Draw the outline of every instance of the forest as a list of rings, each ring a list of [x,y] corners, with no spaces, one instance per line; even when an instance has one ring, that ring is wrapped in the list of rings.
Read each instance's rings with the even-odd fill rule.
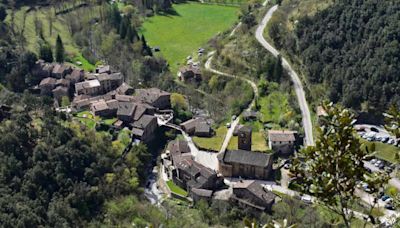
[[[278,23],[272,25],[269,34],[277,47],[287,50],[289,54],[300,58],[300,63],[309,81],[314,84],[323,84],[328,91],[327,96],[332,102],[339,102],[358,111],[362,111],[374,113],[380,113],[393,103],[400,104],[400,77],[397,77],[400,73],[400,41],[400,6],[397,0],[380,1],[376,0],[337,0],[334,4],[312,16],[304,16],[294,23],[296,27],[292,31]]]

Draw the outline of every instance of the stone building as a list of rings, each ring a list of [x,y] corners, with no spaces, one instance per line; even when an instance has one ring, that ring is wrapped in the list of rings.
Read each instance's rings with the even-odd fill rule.
[[[282,155],[286,156],[294,153],[296,142],[297,132],[295,131],[275,130],[269,130],[268,132],[268,136],[269,148],[276,152],[280,155]]]

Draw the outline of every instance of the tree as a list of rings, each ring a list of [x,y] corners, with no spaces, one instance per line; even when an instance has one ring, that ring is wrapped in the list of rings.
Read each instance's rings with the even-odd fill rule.
[[[385,118],[385,129],[391,133],[397,138],[400,138],[400,111],[397,107],[396,105],[392,105],[386,113],[384,114]]]
[[[147,44],[147,42],[143,34],[142,35],[141,39],[142,43],[142,51],[143,55],[147,55],[152,56],[152,52],[150,47]]]
[[[47,62],[53,62],[53,55],[52,50],[49,44],[47,43],[44,44],[40,46],[39,54],[39,58],[42,59]]]
[[[300,151],[299,156],[294,159],[292,171],[297,178],[297,183],[301,186],[303,191],[314,196],[330,209],[342,217],[346,227],[350,227],[350,221],[352,217],[352,213],[348,213],[347,209],[359,198],[355,195],[356,181],[363,181],[369,184],[370,188],[375,191],[385,182],[386,178],[373,174],[368,173],[364,167],[362,162],[368,153],[368,150],[361,149],[361,144],[357,136],[353,127],[354,121],[354,115],[348,110],[332,104],[325,103],[321,106],[326,110],[327,115],[323,121],[322,127],[318,128],[318,135],[315,146],[310,146]]]
[[[4,6],[0,6],[0,22],[3,22],[7,16],[7,14],[6,10]]]
[[[276,82],[279,82],[281,80],[283,73],[282,58],[279,54],[278,56],[274,66],[273,73],[273,77]]]
[[[58,34],[56,42],[56,61],[60,63],[63,63],[64,61],[65,56],[65,52],[62,40],[60,36]]]

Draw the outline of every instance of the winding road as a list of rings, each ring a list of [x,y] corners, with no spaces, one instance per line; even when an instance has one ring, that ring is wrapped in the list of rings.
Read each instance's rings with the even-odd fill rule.
[[[293,82],[300,109],[302,113],[303,126],[305,133],[305,143],[307,146],[314,145],[312,125],[311,117],[307,101],[306,102],[305,93],[301,81],[298,75],[292,68],[287,60],[282,56],[282,65],[287,71]],[[259,25],[257,29],[255,34],[256,38],[262,46],[270,52],[276,57],[280,55],[279,51],[275,49],[272,45],[267,42],[263,36],[264,31],[266,26],[271,18],[274,12],[278,9],[278,4],[269,9],[262,21]]]

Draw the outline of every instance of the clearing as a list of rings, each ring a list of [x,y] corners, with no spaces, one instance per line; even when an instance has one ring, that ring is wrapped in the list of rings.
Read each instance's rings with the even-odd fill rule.
[[[223,141],[224,141],[226,133],[227,133],[227,128],[224,126],[220,126],[216,131],[214,136],[209,138],[205,137],[194,137],[192,138],[194,143],[199,147],[199,149],[207,150],[218,151],[221,149]]]
[[[41,41],[39,34],[37,34],[35,20],[39,23],[42,28],[44,37],[53,49],[53,55],[55,55],[54,51],[57,35],[60,35],[64,45],[65,50],[67,54],[75,64],[77,60],[83,64],[79,67],[87,71],[91,71],[95,68],[94,65],[87,61],[82,55],[79,48],[75,43],[69,31],[67,20],[74,16],[78,15],[83,20],[87,20],[99,14],[99,7],[84,7],[73,11],[73,13],[69,13],[62,15],[53,16],[54,18],[52,25],[52,31],[50,34],[50,15],[54,15],[54,10],[49,7],[43,7],[36,9],[25,6],[16,11],[15,16],[15,26],[20,29],[24,27],[24,35],[26,40],[25,44],[29,50],[35,53],[39,53],[39,45]],[[9,15],[6,20],[10,23],[11,19]],[[24,17],[26,14],[25,23],[24,25]]]
[[[207,42],[211,38],[219,32],[222,32],[232,27],[237,19],[239,8],[235,7],[212,5],[191,2],[189,3],[175,4],[171,13],[163,15],[157,15],[146,20],[143,24],[141,31],[145,36],[147,41],[150,46],[159,46],[163,56],[170,63],[171,72],[175,73],[178,69],[180,65],[188,55],[190,55]]]

